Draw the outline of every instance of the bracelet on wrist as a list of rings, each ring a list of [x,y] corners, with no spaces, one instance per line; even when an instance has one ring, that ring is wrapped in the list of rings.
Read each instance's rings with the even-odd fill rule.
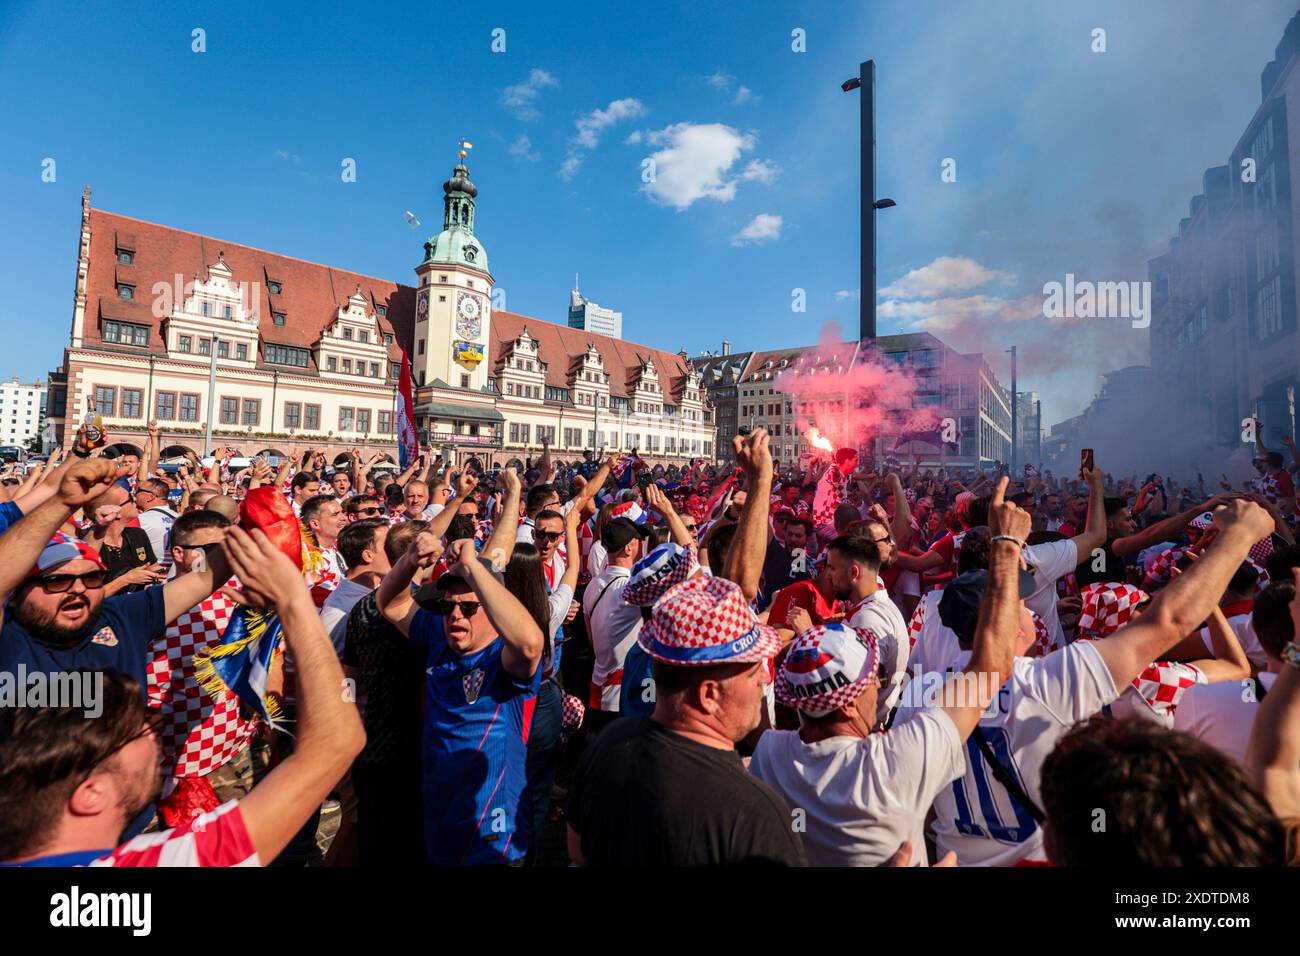
[[[1007,541],[1015,544],[1022,549],[1026,546],[1024,541],[1009,535],[1000,535],[1002,534],[992,536],[991,541]]]
[[[1290,641],[1285,644],[1280,655],[1284,662],[1291,666],[1300,668],[1300,644],[1295,641]]]

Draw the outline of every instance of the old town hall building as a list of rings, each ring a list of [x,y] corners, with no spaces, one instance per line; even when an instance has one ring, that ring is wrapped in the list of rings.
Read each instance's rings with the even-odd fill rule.
[[[488,467],[539,454],[544,438],[561,461],[579,458],[583,449],[636,450],[650,463],[683,463],[691,457],[714,458],[717,438],[698,373],[683,356],[492,307],[494,281],[485,247],[475,232],[477,191],[462,157],[444,186],[444,229],[425,244],[413,287],[94,209],[85,191],[70,342],[50,383],[49,418],[59,442],[68,447],[84,414],[98,413],[114,439],[141,441],[150,418],[158,421],[163,445],[210,452],[203,446],[210,422],[213,447],[246,454],[286,452],[288,446],[323,446],[331,456],[353,446],[395,457],[396,393],[403,348],[411,359],[417,424],[423,442],[463,457],[472,454]]]

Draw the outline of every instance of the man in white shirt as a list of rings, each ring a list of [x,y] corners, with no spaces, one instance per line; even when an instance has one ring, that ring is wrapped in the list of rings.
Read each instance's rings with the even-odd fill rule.
[[[777,698],[800,713],[799,731],[768,731],[759,740],[749,770],[806,815],[802,831],[805,854],[812,865],[880,866],[905,842],[913,845],[912,864],[925,866],[922,825],[936,793],[960,775],[964,765],[962,747],[1012,666],[1019,614],[1017,582],[1020,544],[1031,525],[1029,514],[1001,498],[1007,481],[1004,477],[996,490],[989,517],[1003,537],[994,544],[987,598],[980,609],[973,650],[964,673],[951,676],[935,703],[885,734],[872,734],[879,710],[876,699],[884,668],[879,653],[879,636],[873,629],[834,624],[811,627],[805,611],[797,612],[801,628],[776,678]],[[845,552],[842,538],[832,545],[832,558]]]
[[[378,586],[391,567],[384,548],[389,526],[383,518],[369,518],[350,523],[341,530],[337,542],[337,549],[348,569],[347,576],[327,597],[321,609],[322,623],[336,650],[341,654],[346,633],[347,618],[356,604]]]
[[[589,583],[583,596],[583,612],[595,658],[588,704],[593,710],[611,715],[618,713],[624,658],[640,632],[642,621],[640,608],[624,602],[622,593],[629,581],[632,568],[641,556],[643,540],[649,536],[649,529],[626,518],[615,518],[606,525],[601,539],[609,555],[609,563],[605,570]]]
[[[907,623],[880,583],[878,575],[881,564],[880,548],[870,538],[843,534],[829,545],[828,568],[835,597],[846,603],[846,623],[855,628],[871,630],[878,637],[880,662],[885,675],[883,690],[877,696],[877,725],[884,722],[901,696],[906,680],[909,645]]]
[[[936,842],[941,853],[955,851],[960,865],[1012,865],[1025,861],[1046,862],[1042,824],[1040,770],[1057,742],[1073,725],[1107,706],[1154,661],[1159,660],[1210,614],[1237,566],[1271,520],[1264,508],[1239,498],[1215,512],[1218,535],[1199,560],[1153,599],[1142,616],[1104,640],[1073,643],[1041,658],[1017,657],[1011,677],[966,747],[967,766],[962,778],[940,793],[934,802]],[[944,594],[953,604],[943,615],[964,646],[969,646],[974,629],[970,597],[949,586]],[[1027,650],[1023,636],[1017,655]]]
[[[516,532],[516,543],[533,543],[536,518],[543,510],[560,510],[560,497],[555,487],[550,484],[538,484],[528,490],[525,500],[525,515]]]
[[[301,516],[301,507],[307,501],[320,494],[321,484],[319,478],[314,472],[306,471],[299,471],[294,476],[291,483],[291,493],[292,505],[295,515]]]
[[[1271,689],[1277,676],[1285,665],[1280,656],[1282,649],[1295,637],[1289,606],[1296,590],[1292,581],[1275,581],[1255,601],[1251,617],[1252,631],[1266,657],[1267,669],[1248,680],[1195,686],[1186,692],[1174,716],[1174,728],[1200,738],[1244,766],[1246,750],[1259,704]]]
[[[159,479],[147,479],[139,483],[135,495],[135,502],[139,512],[139,524],[148,536],[152,550],[164,568],[169,569],[172,563],[169,536],[172,525],[179,515],[168,506],[168,486]]]

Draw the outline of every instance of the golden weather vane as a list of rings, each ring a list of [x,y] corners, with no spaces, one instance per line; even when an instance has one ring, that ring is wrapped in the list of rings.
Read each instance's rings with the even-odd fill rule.
[[[472,145],[468,140],[463,139],[458,143],[459,151],[459,156],[461,160],[465,159],[469,150],[473,148]]]

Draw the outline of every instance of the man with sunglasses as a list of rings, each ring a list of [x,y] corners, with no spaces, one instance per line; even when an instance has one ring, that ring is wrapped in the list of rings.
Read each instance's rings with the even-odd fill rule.
[[[156,478],[142,480],[136,488],[134,500],[139,513],[139,524],[148,536],[154,555],[158,556],[164,570],[170,569],[171,557],[168,539],[172,526],[178,515],[170,506],[168,495],[170,490],[165,482]]]
[[[528,796],[526,770],[528,732],[540,682],[540,663],[545,643],[543,632],[526,608],[505,587],[491,563],[478,557],[471,539],[458,540],[447,550],[452,569],[412,596],[410,585],[417,569],[431,566],[444,551],[439,538],[422,532],[393,567],[376,592],[376,602],[385,617],[414,642],[426,647],[423,810],[425,847],[432,864],[442,866],[504,864],[519,865],[532,845],[532,810]]]
[[[383,513],[380,505],[380,501],[376,496],[360,493],[345,499],[343,507],[348,523],[369,519],[381,517]]]

